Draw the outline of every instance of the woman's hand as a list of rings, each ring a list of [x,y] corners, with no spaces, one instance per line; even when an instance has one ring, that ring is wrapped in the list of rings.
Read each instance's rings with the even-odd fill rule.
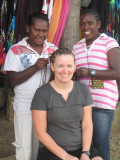
[[[67,154],[63,160],[80,160],[78,158],[73,156],[69,154]]]
[[[88,72],[88,68],[83,67],[81,68],[80,68],[76,70],[76,74],[78,78],[87,77],[89,73]]]
[[[87,155],[83,153],[82,155],[81,153],[81,157],[80,160],[90,160],[90,159]]]

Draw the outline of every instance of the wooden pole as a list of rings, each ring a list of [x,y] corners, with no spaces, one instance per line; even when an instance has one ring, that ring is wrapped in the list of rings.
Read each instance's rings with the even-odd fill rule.
[[[66,47],[70,49],[72,49],[73,45],[78,41],[79,41],[80,33],[80,14],[81,4],[81,0],[71,0],[70,5],[70,9],[68,18],[63,34],[62,39],[61,37],[60,47]]]

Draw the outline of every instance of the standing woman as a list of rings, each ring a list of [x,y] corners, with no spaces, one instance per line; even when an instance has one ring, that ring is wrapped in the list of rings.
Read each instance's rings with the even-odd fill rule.
[[[112,123],[114,115],[114,111],[118,100],[118,90],[116,80],[120,78],[120,51],[119,46],[115,39],[112,38],[103,33],[101,35],[99,32],[100,24],[101,26],[100,18],[97,12],[89,9],[82,12],[81,17],[81,28],[82,34],[84,38],[74,45],[73,50],[75,56],[77,68],[76,72],[77,78],[77,80],[81,82],[81,83],[85,83],[90,89],[93,100],[92,110],[93,122],[93,142],[95,146],[98,150],[102,156],[104,160],[110,160],[110,146],[109,141]]]
[[[48,16],[38,12],[37,13],[33,13],[29,18],[28,24],[27,27],[27,32],[29,33],[29,37],[26,37],[21,41],[11,47],[7,54],[6,61],[5,60],[4,70],[7,71],[7,75],[8,81],[9,84],[14,87],[14,93],[15,93],[13,105],[14,111],[14,122],[15,136],[15,140],[14,144],[16,148],[16,159],[19,160],[32,160],[36,159],[36,155],[35,157],[36,152],[35,148],[37,148],[37,144],[35,142],[36,140],[32,131],[32,118],[30,108],[32,99],[35,92],[37,88],[46,82],[48,81],[50,68],[48,62],[49,61],[48,57],[57,49],[55,45],[47,42],[46,40],[48,32],[49,25]],[[33,154],[32,156],[32,152],[34,152]],[[33,151],[32,149],[33,146]]]
[[[73,76],[74,72],[76,68],[74,54],[69,50],[64,48],[56,50],[52,55],[50,59],[52,72],[51,79],[50,83],[46,84],[38,89],[35,94],[33,99],[31,108],[32,112],[34,126],[36,133],[37,138],[40,140],[40,144],[37,159],[38,160],[91,160],[89,159],[96,160],[103,160],[99,156],[99,154],[94,147],[90,149],[92,137],[92,132],[93,128],[92,123],[92,111],[91,107],[92,101],[90,93],[88,87],[84,84],[77,82],[71,80]],[[90,155],[89,153],[90,150]]]

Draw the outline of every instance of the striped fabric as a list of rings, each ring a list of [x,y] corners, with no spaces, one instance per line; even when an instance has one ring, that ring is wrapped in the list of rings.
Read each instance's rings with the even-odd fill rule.
[[[92,69],[105,70],[109,69],[108,64],[107,57],[107,53],[110,49],[115,47],[119,47],[119,46],[116,40],[110,37],[103,33],[94,41],[89,50],[87,50],[86,45],[85,39],[84,38],[80,41],[74,45],[73,50],[74,55],[75,53],[76,65],[77,63],[77,68],[84,67],[88,68],[89,67]],[[89,79],[90,78],[87,77],[79,79],[81,83],[85,83],[90,89],[93,98],[94,104],[93,102],[93,107],[101,108],[106,109],[114,110],[116,106],[116,104],[118,100],[118,90],[116,80],[104,80],[104,89],[92,89],[91,81],[89,84]]]

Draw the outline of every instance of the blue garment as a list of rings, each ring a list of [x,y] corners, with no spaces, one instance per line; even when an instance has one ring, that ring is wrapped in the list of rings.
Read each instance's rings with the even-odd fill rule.
[[[97,108],[93,108],[92,114],[93,122],[93,141],[94,147],[98,149],[98,150],[102,156],[103,159],[106,160],[110,160],[110,146],[109,142],[111,129],[112,124],[114,115],[114,110],[102,109]]]

